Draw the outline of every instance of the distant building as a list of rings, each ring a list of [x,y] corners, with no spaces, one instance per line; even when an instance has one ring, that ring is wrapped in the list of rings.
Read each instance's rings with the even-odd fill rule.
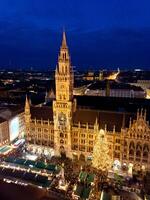
[[[133,85],[143,88],[145,90],[149,88],[150,88],[150,80],[137,80],[137,82],[135,83],[131,83],[129,84]]]
[[[91,81],[95,80],[94,72],[90,71],[86,74],[85,75],[83,78],[83,80],[86,80]]]
[[[146,98],[150,99],[150,80],[137,80],[137,82],[135,83],[130,83],[130,85],[134,85],[135,86],[140,87],[144,90],[146,94]]]
[[[51,101],[55,99],[55,95],[53,89],[51,89],[48,93],[46,90],[45,98],[45,102],[47,102]]]
[[[107,92],[109,90],[104,89],[106,90],[86,90],[85,95],[94,96],[105,96],[116,97],[120,97],[135,98],[144,98],[146,97],[145,92],[141,91],[128,90],[124,89],[125,90],[121,89],[110,89],[109,94],[109,96]]]
[[[8,122],[4,119],[0,117],[0,146],[5,145],[3,144],[8,144],[9,142],[9,133]]]
[[[145,98],[146,96],[146,92],[140,87],[135,86],[131,86],[127,84],[119,83],[112,81],[108,81],[108,80],[106,81],[98,82],[92,83],[94,84],[89,85],[85,91],[85,95],[94,96],[102,96],[119,97],[137,98]]]
[[[93,149],[97,135],[101,129],[105,132],[110,150],[109,152],[112,159],[118,161],[123,165],[133,165],[134,170],[145,169],[150,169],[150,128],[147,118],[146,120],[147,115],[146,110],[137,111],[137,113],[124,111],[118,103],[113,104],[112,99],[108,98],[103,99],[99,97],[91,96],[73,96],[74,80],[74,76],[67,45],[65,33],[63,33],[63,38],[55,74],[56,96],[51,104],[35,106],[30,105],[28,98],[26,98],[25,109],[26,138],[29,143],[47,146],[54,148],[55,154],[58,155],[66,155],[74,159],[82,158],[87,159],[92,157]],[[107,109],[110,107],[117,107],[114,111]],[[130,98],[129,106],[133,107],[133,105]],[[100,108],[100,106],[105,104],[105,106]],[[122,102],[127,103],[124,99]]]
[[[103,78],[103,71],[99,71],[99,73],[93,72],[94,71],[89,71],[83,76],[83,80],[91,81],[98,80],[103,80],[104,76]]]
[[[0,146],[5,145],[3,144],[8,144],[15,140],[15,139],[19,137],[23,137],[25,133],[25,127],[24,112],[23,108],[16,106],[3,106],[1,107],[0,108]]]

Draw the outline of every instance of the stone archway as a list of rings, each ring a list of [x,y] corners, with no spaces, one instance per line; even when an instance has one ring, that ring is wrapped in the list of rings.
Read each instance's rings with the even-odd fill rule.
[[[85,160],[85,156],[82,152],[79,157],[79,160],[84,162]]]
[[[78,161],[78,155],[75,153],[72,154],[73,161]]]

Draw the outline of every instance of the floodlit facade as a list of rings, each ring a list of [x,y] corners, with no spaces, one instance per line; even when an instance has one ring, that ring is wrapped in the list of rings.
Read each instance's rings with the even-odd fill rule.
[[[149,153],[150,145],[150,126],[146,119],[146,110],[137,111],[137,115],[135,119],[130,113],[109,111],[104,111],[90,107],[88,108],[80,107],[80,101],[82,97],[74,97],[73,94],[74,76],[65,34],[63,32],[63,38],[58,59],[58,64],[56,68],[55,73],[56,96],[51,105],[44,105],[34,106],[30,105],[28,98],[26,98],[25,109],[26,138],[29,143],[46,146],[54,148],[56,155],[65,154],[74,159],[86,159],[92,157],[93,149],[96,137],[100,130],[104,131],[106,135],[109,147],[109,152],[110,156],[113,161],[118,160],[123,165],[128,165],[131,163],[135,169],[145,169],[150,168],[150,157]],[[95,103],[93,100],[93,106]],[[83,98],[88,98],[89,96]]]
[[[6,144],[9,144],[15,140],[15,139],[24,137],[25,131],[25,120],[24,109],[20,107],[14,106],[7,106],[9,107],[4,107],[0,108],[0,146],[2,146]]]
[[[9,132],[8,123],[5,119],[1,118],[0,119],[0,147],[3,146],[3,145],[8,143],[9,141]]]

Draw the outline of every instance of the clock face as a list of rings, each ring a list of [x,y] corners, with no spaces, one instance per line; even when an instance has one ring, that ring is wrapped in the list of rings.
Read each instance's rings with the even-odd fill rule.
[[[65,126],[66,124],[66,115],[65,114],[61,112],[58,117],[59,125],[61,126]]]

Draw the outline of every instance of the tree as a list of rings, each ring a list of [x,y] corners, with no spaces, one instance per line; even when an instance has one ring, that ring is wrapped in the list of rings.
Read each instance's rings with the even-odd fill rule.
[[[96,141],[94,147],[93,151],[93,155],[92,166],[96,169],[102,171],[108,171],[108,169],[110,169],[112,165],[112,160],[110,156],[109,155],[109,149],[107,140],[104,130],[101,129],[97,135]]]

